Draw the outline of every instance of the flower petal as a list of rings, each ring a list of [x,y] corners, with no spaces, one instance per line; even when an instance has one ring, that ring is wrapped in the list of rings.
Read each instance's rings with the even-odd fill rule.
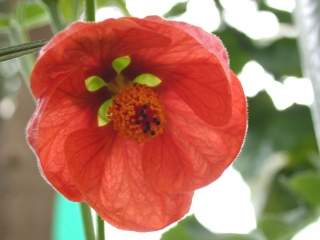
[[[196,39],[203,46],[220,60],[227,74],[229,74],[229,59],[227,51],[219,37],[211,33],[209,33],[203,30],[199,27],[183,22],[173,21],[166,21],[160,17],[156,16],[150,16],[145,18],[148,20],[170,24],[186,32]]]
[[[239,81],[233,73],[232,75],[232,107],[233,105],[232,117],[229,123],[221,127],[213,127],[209,125],[196,116],[192,110],[176,95],[172,92],[162,97],[165,107],[167,118],[166,130],[164,134],[146,144],[144,148],[144,155],[143,166],[146,177],[152,182],[154,187],[170,192],[181,192],[190,191],[208,184],[220,176],[223,172],[236,157],[242,146],[246,130],[247,122],[247,114],[245,97]]]
[[[56,86],[63,82],[72,81],[74,86],[79,88],[84,91],[83,84],[84,80],[90,76],[95,75],[101,76],[110,75],[113,71],[111,66],[113,61],[116,57],[128,55],[146,48],[157,48],[170,44],[170,39],[146,28],[136,23],[129,18],[111,19],[97,23],[76,23],[64,31],[59,33],[43,48],[32,73],[31,87],[34,95],[38,97],[48,94],[49,90],[54,90]]]
[[[172,22],[175,26],[185,31],[195,38],[202,45],[209,51],[219,59],[222,64],[227,75],[229,75],[230,68],[229,67],[229,59],[227,51],[222,42],[217,36],[211,33],[206,32],[200,28],[183,22],[174,22],[176,21]]]
[[[136,73],[131,80],[139,74],[148,72],[156,75],[166,82],[162,88],[170,87],[194,110],[197,115],[209,124],[216,126],[225,124],[231,116],[231,97],[229,80],[225,70],[226,64],[218,57],[210,52],[209,44],[204,44],[197,34],[192,34],[172,24],[134,18],[110,19],[99,23],[90,23],[76,24],[68,30],[71,34],[63,32],[55,38],[56,43],[49,43],[39,58],[32,74],[31,86],[35,96],[40,97],[55,89],[57,85],[69,81],[79,93],[86,92],[83,81],[90,76],[97,75],[110,80],[115,77],[111,66],[112,60],[120,56],[130,55],[133,60],[129,70]]]
[[[146,72],[151,73],[159,77],[163,82],[161,88],[164,91],[169,88],[177,93],[201,119],[211,125],[216,126],[222,125],[229,121],[231,114],[231,94],[229,78],[229,69],[227,72],[226,58],[222,61],[218,55],[212,54],[213,48],[218,48],[217,41],[207,43],[209,37],[206,34],[205,37],[198,37],[198,32],[190,35],[190,31],[182,30],[182,26],[176,23],[161,21],[134,19],[136,22],[171,39],[171,44],[163,48],[148,50],[148,49],[138,52],[132,56],[132,67],[127,73],[131,78]]]
[[[27,139],[38,158],[39,167],[42,173],[42,176],[47,179],[50,184],[52,184],[55,189],[71,200],[77,201],[81,200],[81,195],[73,183],[65,163],[64,144],[67,136],[73,131],[96,124],[96,112],[97,110],[95,102],[91,101],[92,104],[88,104],[86,100],[72,96],[61,90],[57,89],[50,97],[39,100],[38,99],[37,108],[28,124],[27,131]]]
[[[117,136],[111,127],[104,127],[102,128],[80,130],[70,135],[66,144],[66,152],[69,170],[77,186],[88,203],[95,208],[99,215],[111,223],[119,228],[138,231],[149,231],[159,229],[181,218],[188,210],[191,202],[192,192],[184,194],[163,194],[151,188],[150,184],[144,179],[141,161],[141,146],[136,143]]]
[[[39,57],[46,53],[49,49],[53,47],[57,44],[64,40],[66,38],[72,35],[72,34],[86,29],[87,25],[85,22],[76,22],[74,23],[73,23],[64,29],[64,31],[58,32],[60,33],[54,35],[48,43],[40,50]]]

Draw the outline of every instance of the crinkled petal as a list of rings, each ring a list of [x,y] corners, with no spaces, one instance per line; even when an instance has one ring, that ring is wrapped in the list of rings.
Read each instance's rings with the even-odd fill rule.
[[[218,58],[223,65],[224,69],[228,75],[230,70],[229,67],[229,59],[227,51],[222,42],[217,36],[211,33],[209,33],[205,31],[199,27],[183,22],[173,21],[166,21],[163,19],[157,16],[148,16],[150,17],[146,17],[146,19],[153,21],[170,24],[186,32],[196,39],[202,45],[209,51]]]
[[[44,178],[46,178],[51,185],[69,199],[72,200],[77,201],[81,200],[81,195],[75,186],[68,170],[66,167],[64,149],[64,144],[67,136],[73,131],[90,126],[96,123],[97,104],[93,101],[88,101],[92,104],[88,104],[87,99],[78,98],[70,95],[58,88],[50,97],[38,100],[37,107],[27,127],[27,139],[38,158],[38,161],[40,169]]]
[[[123,138],[117,135],[111,127],[101,128],[80,130],[70,135],[66,144],[66,153],[69,170],[78,188],[84,196],[85,201],[95,208],[99,215],[111,223],[119,228],[138,231],[149,231],[159,229],[179,219],[188,211],[193,193],[191,192],[183,194],[163,194],[152,188],[148,181],[145,181],[141,161],[141,145]]]
[[[62,31],[57,34],[55,34],[45,46],[41,48],[39,55],[39,57],[46,53],[46,52],[57,44],[58,44],[66,38],[75,33],[86,29],[87,25],[85,22],[77,22],[73,23]]]
[[[107,80],[112,80],[115,76],[110,64],[114,58],[125,55],[131,55],[133,60],[129,70],[135,75],[145,72],[150,72],[159,76],[163,81],[163,88],[170,87],[192,108],[197,115],[209,124],[216,126],[225,124],[231,116],[231,95],[228,77],[224,69],[226,65],[218,56],[212,53],[208,44],[203,44],[209,36],[200,38],[195,31],[186,31],[172,24],[134,18],[110,19],[99,23],[89,23],[75,24],[65,31],[60,33],[44,48],[33,71],[31,85],[33,92],[36,97],[47,95],[59,85],[66,82],[70,82],[79,94],[85,93],[84,80],[91,75],[98,75]]]
[[[213,127],[209,125],[196,116],[192,110],[175,94],[169,92],[162,97],[164,103],[167,119],[165,133],[146,144],[144,148],[144,156],[143,164],[145,175],[152,183],[155,188],[170,192],[181,192],[190,191],[203,186],[211,182],[221,175],[222,173],[236,157],[242,146],[246,130],[247,122],[247,114],[245,97],[239,81],[233,73],[232,75],[232,117],[229,123],[221,127]]]
[[[226,66],[225,61],[221,61],[218,55],[212,54],[213,48],[212,46],[208,48],[209,43],[203,44],[207,40],[209,36],[202,37],[200,42],[200,37],[195,38],[199,32],[190,35],[189,31],[182,30],[180,25],[162,21],[156,21],[145,19],[132,19],[136,22],[171,39],[171,43],[168,47],[156,49],[147,49],[133,54],[132,69],[128,69],[130,77],[132,77],[142,72],[150,72],[161,78],[162,82],[161,90],[165,91],[169,88],[177,93],[200,118],[209,124],[215,126],[222,125],[229,121],[231,114],[231,95],[229,77],[225,70]]]
[[[48,94],[48,92],[53,91],[57,85],[61,84],[70,80],[78,91],[85,91],[84,84],[84,80],[91,75],[100,75],[104,78],[111,70],[111,63],[114,58],[125,55],[129,55],[146,48],[158,48],[169,44],[171,40],[168,38],[146,28],[136,23],[129,18],[123,18],[119,19],[111,19],[97,23],[77,23],[72,25],[66,30],[59,33],[43,48],[32,73],[31,86],[33,93],[37,98]]]

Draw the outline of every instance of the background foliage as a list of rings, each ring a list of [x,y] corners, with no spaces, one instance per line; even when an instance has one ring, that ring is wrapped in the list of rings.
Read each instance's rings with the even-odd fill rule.
[[[249,111],[249,128],[246,144],[240,156],[235,165],[251,188],[253,195],[253,201],[264,196],[262,202],[256,210],[258,228],[248,235],[224,234],[216,234],[208,231],[192,216],[185,219],[162,236],[165,240],[290,240],[295,233],[320,216],[320,167],[309,107],[294,105],[283,111],[277,111],[270,97],[264,90],[254,97],[248,99]],[[0,41],[1,47],[24,42],[33,39],[49,39],[54,32],[63,28],[80,17],[83,10],[82,0],[26,0],[24,1],[0,1]],[[221,38],[229,52],[232,69],[239,73],[248,61],[254,60],[260,64],[280,82],[285,76],[301,77],[302,73],[296,38],[280,37],[271,41],[259,42],[251,38],[229,25],[223,18],[223,8],[220,2],[215,0],[222,17],[222,23],[216,34]],[[14,103],[16,94],[20,87],[20,78],[28,79],[34,56],[30,55],[22,58],[0,63],[0,100],[10,98]],[[273,12],[281,23],[293,25],[293,19],[290,13],[272,8],[266,4],[264,0],[257,0],[259,9]],[[125,15],[129,15],[125,0],[98,0],[98,6],[117,6]],[[182,1],[169,10],[164,16],[170,18],[184,13],[188,5],[187,1]],[[281,164],[275,156],[281,154]]]

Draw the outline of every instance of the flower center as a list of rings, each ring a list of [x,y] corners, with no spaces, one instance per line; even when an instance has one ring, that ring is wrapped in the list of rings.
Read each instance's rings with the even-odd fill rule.
[[[132,85],[124,88],[113,98],[113,103],[107,114],[110,116],[114,129],[123,135],[139,142],[143,142],[148,139],[155,137],[163,132],[165,119],[164,116],[164,112],[158,96],[155,91],[148,87],[141,85]]]

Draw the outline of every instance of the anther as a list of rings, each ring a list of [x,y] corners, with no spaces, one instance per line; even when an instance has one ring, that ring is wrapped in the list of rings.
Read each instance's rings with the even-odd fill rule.
[[[147,123],[144,127],[143,131],[145,132],[143,133],[146,133],[150,131],[150,125],[148,124]]]
[[[160,119],[158,118],[154,118],[153,120],[156,125],[160,125]]]
[[[133,139],[139,142],[142,142],[148,139],[155,137],[163,132],[164,124],[165,122],[163,108],[155,91],[148,87],[140,85],[134,85],[122,89],[113,99],[113,104],[110,108],[108,113],[111,117],[114,129],[123,135]]]

